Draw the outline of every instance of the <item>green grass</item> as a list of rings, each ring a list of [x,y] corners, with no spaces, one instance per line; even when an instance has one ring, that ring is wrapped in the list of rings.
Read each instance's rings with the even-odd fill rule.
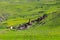
[[[60,7],[58,3],[56,4],[57,1],[55,0],[52,1],[48,0],[49,1],[40,0],[42,1],[32,0],[27,1],[29,0],[15,0],[5,1],[5,0],[1,2],[0,0],[0,16],[2,16],[4,14],[9,14],[8,18],[7,19],[7,20],[2,21],[4,22],[0,22],[0,40],[60,40],[60,10],[59,12],[60,9],[57,7]],[[48,14],[48,17],[41,21],[43,22],[47,22],[44,24],[40,24],[34,23],[29,29],[23,30],[14,30],[6,29],[7,26],[15,26],[19,24],[23,24],[28,22],[29,19],[34,20],[43,15],[44,14]],[[43,11],[42,13],[38,13],[42,11]],[[55,12],[57,13],[54,13]]]

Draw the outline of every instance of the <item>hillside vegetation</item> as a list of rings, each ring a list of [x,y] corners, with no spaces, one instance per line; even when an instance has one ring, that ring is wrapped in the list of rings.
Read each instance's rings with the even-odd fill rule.
[[[0,40],[60,40],[60,0],[0,0]],[[27,29],[23,30],[19,30],[11,29],[13,30],[7,29],[7,27],[14,26],[15,27],[19,25],[19,24],[23,24],[28,22],[30,18],[31,22],[33,20],[35,20],[40,17],[44,15],[45,14],[49,15],[44,19],[40,22],[43,22],[41,24],[37,23],[33,23],[33,25],[31,25],[31,27]]]

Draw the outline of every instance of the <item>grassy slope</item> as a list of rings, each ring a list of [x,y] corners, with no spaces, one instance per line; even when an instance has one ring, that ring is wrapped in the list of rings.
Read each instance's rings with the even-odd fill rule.
[[[39,2],[31,2],[31,3],[27,4],[28,2],[25,2],[22,4],[17,3],[15,4],[15,3],[12,3],[12,4],[8,2],[0,2],[0,13],[2,15],[2,13],[7,13],[11,15],[8,17],[8,20],[3,21],[0,25],[2,24],[2,25],[5,25],[3,23],[8,23],[8,26],[10,26],[10,25],[16,25],[21,23],[24,23],[27,22],[30,17],[30,19],[35,19],[38,18],[39,16],[42,16],[45,13],[49,14],[48,17],[44,20],[43,21],[46,22],[44,25],[41,24],[41,25],[40,24],[34,24],[34,25],[33,24],[31,28],[24,30],[15,31],[15,30],[0,29],[0,38],[1,40],[45,40],[46,39],[46,40],[60,40],[60,31],[59,30],[60,30],[60,25],[59,24],[60,24],[60,21],[59,20],[60,20],[59,16],[60,17],[60,12],[59,12],[59,9],[57,9],[57,8],[59,5],[56,4],[56,5],[49,5],[49,7],[45,5],[43,5],[43,8],[35,8],[36,6],[41,6],[39,5]],[[44,13],[38,13],[39,11],[44,10]],[[52,13],[56,11],[57,13]],[[45,4],[44,2],[41,2]],[[57,1],[53,2],[54,3]],[[49,2],[47,2],[49,4]],[[37,16],[36,14],[38,14]],[[54,17],[56,17],[55,19]],[[52,19],[53,17],[54,19]],[[33,16],[34,13],[34,16]],[[2,10],[4,10],[2,11]],[[28,11],[28,10],[30,10]],[[31,10],[33,10],[31,11]],[[24,17],[23,16],[24,15]],[[59,15],[57,16],[57,15]],[[8,4],[7,4],[8,3]],[[17,4],[18,4],[18,5]],[[6,7],[7,7],[7,8]],[[6,8],[6,9],[5,9]],[[21,21],[22,20],[22,21]]]

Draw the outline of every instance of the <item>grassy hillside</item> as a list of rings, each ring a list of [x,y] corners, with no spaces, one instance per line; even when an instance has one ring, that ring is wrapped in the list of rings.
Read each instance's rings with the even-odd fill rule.
[[[60,40],[60,30],[59,32],[60,28],[60,3],[59,2],[60,0],[0,0],[0,40]],[[41,21],[44,22],[45,22],[45,24],[43,23],[41,24],[33,23],[33,25],[30,25],[32,26],[28,29],[22,30],[12,30],[5,28],[8,27],[13,26],[17,26],[17,25],[26,23],[30,20],[29,19],[33,20],[37,19],[37,18],[42,16],[43,15],[45,14],[48,14],[48,18],[47,16],[44,20]]]

